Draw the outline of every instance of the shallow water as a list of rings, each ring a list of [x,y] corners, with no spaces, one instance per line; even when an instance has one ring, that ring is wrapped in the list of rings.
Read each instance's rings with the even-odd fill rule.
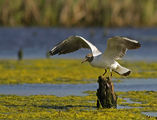
[[[80,84],[76,85],[72,84],[61,84],[57,85],[53,84],[19,84],[15,85],[0,85],[0,94],[8,94],[25,95],[36,95],[40,94],[45,95],[50,95],[63,96],[74,95],[79,96],[86,95],[82,92],[89,90],[96,90],[97,86],[96,84]]]
[[[138,108],[142,108],[144,107],[139,107],[129,106],[117,105],[117,109],[121,109],[126,108],[127,109]],[[123,102],[124,103],[135,104],[133,103],[137,104],[141,104],[141,102],[132,101],[130,98],[124,98],[122,99],[127,101]]]
[[[144,91],[142,90],[151,91],[157,91],[157,86],[156,88],[157,84],[157,79],[140,79],[134,78],[136,79],[123,79],[122,82],[118,83],[115,83],[115,90],[118,91]]]
[[[48,51],[55,45],[59,42],[72,35],[78,35],[82,36],[91,42],[95,45],[101,50],[99,51],[104,51],[106,47],[106,40],[111,37],[114,36],[126,36],[130,38],[138,40],[142,45],[143,46],[139,49],[135,50],[129,50],[126,55],[124,59],[142,60],[157,60],[157,56],[155,51],[157,51],[157,28],[114,28],[110,29],[106,28],[6,28],[2,27],[4,28],[0,28],[0,58],[12,58],[16,59],[17,57],[17,52],[21,47],[23,50],[24,54],[24,58],[45,58],[46,54],[47,50]],[[89,53],[91,51],[85,50],[81,50],[67,55],[64,55],[58,57],[66,58],[70,57],[71,58],[81,58],[85,56],[85,54]],[[147,57],[144,56],[147,55]]]
[[[117,109],[127,109],[138,108],[142,108],[144,107],[140,107],[128,106],[117,105]]]
[[[138,104],[143,104],[140,102],[133,101],[129,98],[123,98],[123,100],[127,100],[126,101],[122,103],[126,103],[135,104],[133,103]]]
[[[0,85],[0,94],[8,94],[25,95],[39,95],[37,94],[49,95],[64,96],[73,95],[80,96],[85,95],[87,94],[82,92],[90,90],[91,91],[96,91],[98,87],[98,85],[97,83],[93,83],[91,84],[25,84],[7,85]],[[116,82],[114,83],[115,91],[141,91],[145,90],[150,91],[157,91],[157,79],[123,79],[122,82],[118,83]]]
[[[156,117],[157,117],[157,112],[142,112],[142,114],[149,116]]]

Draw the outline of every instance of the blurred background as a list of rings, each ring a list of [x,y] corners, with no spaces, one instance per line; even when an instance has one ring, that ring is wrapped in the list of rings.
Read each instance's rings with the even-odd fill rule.
[[[144,60],[157,60],[157,56],[155,51],[157,51],[157,1],[155,0],[0,0],[0,59],[17,59],[17,56],[22,56],[22,58],[43,58],[48,57],[47,52],[57,43],[65,39],[71,35],[79,35],[85,38],[90,41],[98,47],[102,51],[104,51],[106,46],[106,41],[109,37],[116,36],[125,36],[140,41],[143,47],[137,50],[129,51],[125,59]],[[78,58],[83,57],[85,53],[81,50],[67,55],[59,56],[60,57],[67,58],[65,57]],[[90,51],[84,51],[88,53]]]

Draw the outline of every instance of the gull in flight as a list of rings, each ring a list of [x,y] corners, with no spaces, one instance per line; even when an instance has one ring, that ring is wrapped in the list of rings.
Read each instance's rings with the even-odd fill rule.
[[[105,71],[103,75],[105,75],[108,68],[110,71],[112,77],[112,71],[116,72],[117,73],[122,76],[128,76],[131,72],[131,70],[120,65],[116,60],[118,60],[122,58],[125,54],[128,49],[136,49],[140,47],[141,46],[139,42],[135,40],[130,39],[125,37],[116,36],[108,39],[107,42],[107,47],[104,53],[100,52],[95,46],[84,38],[80,36],[71,36],[54,46],[50,52],[49,50],[50,55],[52,55],[59,54],[57,55],[73,52],[82,48],[86,48],[91,50],[92,53],[87,54],[82,62],[83,63],[87,61],[89,62],[91,66],[105,69]]]

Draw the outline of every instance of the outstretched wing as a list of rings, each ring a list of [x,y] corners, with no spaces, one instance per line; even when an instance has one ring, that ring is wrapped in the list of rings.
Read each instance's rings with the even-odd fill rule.
[[[59,54],[64,54],[68,53],[73,52],[82,48],[86,48],[91,50],[93,55],[94,56],[96,56],[102,53],[91,43],[82,37],[80,36],[71,36],[61,42],[59,43],[53,48],[52,49],[49,53],[52,55],[58,54],[61,55]]]
[[[107,48],[103,55],[112,59],[113,59],[117,60],[122,58],[125,54],[128,48],[129,49],[136,49],[142,46],[140,44],[138,41],[129,39],[130,38],[115,36],[117,37],[113,37],[109,39],[108,38],[107,44]]]

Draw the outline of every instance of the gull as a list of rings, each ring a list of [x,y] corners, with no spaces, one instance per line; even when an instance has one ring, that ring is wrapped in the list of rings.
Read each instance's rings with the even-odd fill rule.
[[[140,47],[141,47],[141,45],[138,41],[130,39],[125,37],[117,36],[110,38],[107,41],[107,47],[105,51],[103,53],[98,50],[98,48],[84,38],[80,36],[71,36],[54,46],[49,52],[51,56],[58,54],[58,55],[73,52],[82,48],[86,48],[91,50],[91,53],[90,53],[86,55],[84,60],[81,63],[88,61],[91,66],[105,69],[105,72],[103,73],[103,77],[106,73],[108,68],[112,77],[112,72],[113,70],[116,74],[117,73],[122,76],[128,76],[131,72],[131,70],[127,68],[120,65],[117,61],[123,57],[128,49],[136,49]]]

